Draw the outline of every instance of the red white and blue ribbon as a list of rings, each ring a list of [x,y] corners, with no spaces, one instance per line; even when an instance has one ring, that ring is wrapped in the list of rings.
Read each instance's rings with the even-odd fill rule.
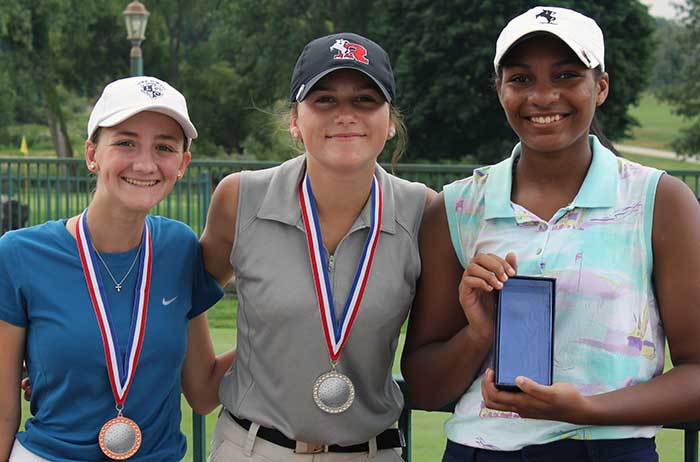
[[[151,235],[148,225],[144,224],[139,261],[139,265],[129,337],[126,354],[122,355],[119,346],[118,338],[110,313],[94,248],[91,242],[87,226],[87,208],[78,218],[76,225],[76,235],[79,254],[89,293],[101,333],[110,383],[117,406],[123,407],[125,401],[134,378],[145,333],[152,263]]]
[[[382,197],[381,188],[377,179],[373,177],[371,193],[371,215],[369,233],[363,249],[359,264],[341,317],[336,320],[333,298],[330,281],[316,205],[312,191],[309,177],[306,175],[299,188],[299,197],[303,219],[305,227],[313,275],[326,342],[331,360],[335,362],[338,358],[351,330],[359,309],[367,283],[372,265],[376,247],[380,236],[382,209]]]

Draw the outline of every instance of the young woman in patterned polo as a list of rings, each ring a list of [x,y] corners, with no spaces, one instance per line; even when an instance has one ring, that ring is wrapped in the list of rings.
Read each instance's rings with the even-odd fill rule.
[[[497,94],[509,123],[520,139],[507,160],[475,171],[473,176],[447,186],[428,210],[421,229],[422,272],[401,365],[415,403],[432,409],[458,399],[454,414],[446,424],[447,446],[443,461],[657,461],[653,438],[662,423],[696,420],[700,415],[700,286],[696,272],[700,259],[700,209],[689,187],[669,175],[615,156],[591,130],[596,109],[606,98],[612,81],[605,71],[603,34],[595,21],[572,10],[538,6],[512,20],[499,35],[494,62]],[[556,277],[556,300],[553,359],[554,385],[544,386],[524,376],[515,380],[521,392],[498,390],[493,381],[494,295],[512,275]],[[664,373],[664,352],[667,339],[674,368]],[[526,342],[521,355],[529,355]]]

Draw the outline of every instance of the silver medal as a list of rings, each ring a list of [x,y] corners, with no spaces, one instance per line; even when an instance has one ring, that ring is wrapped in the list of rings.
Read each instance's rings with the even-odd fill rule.
[[[141,444],[141,433],[139,427],[131,420],[120,415],[106,423],[101,429],[98,440],[100,447],[104,454],[113,459],[118,460],[124,460],[134,455],[138,450]]]
[[[299,198],[309,251],[314,283],[325,340],[331,362],[331,370],[320,375],[313,384],[313,398],[317,406],[323,411],[330,414],[339,414],[349,409],[355,399],[355,391],[352,381],[345,375],[336,370],[336,364],[350,333],[367,285],[377,243],[380,237],[382,217],[382,191],[377,176],[373,176],[370,196],[371,212],[370,228],[364,245],[351,288],[347,296],[345,307],[339,320],[336,316],[328,269],[324,256],[326,251],[323,247],[323,240],[311,184],[311,180],[307,172],[299,187]]]
[[[334,370],[332,370],[319,376],[314,383],[313,390],[314,401],[321,410],[331,414],[336,414],[344,412],[352,405],[355,395],[355,391],[352,381],[345,375]]]

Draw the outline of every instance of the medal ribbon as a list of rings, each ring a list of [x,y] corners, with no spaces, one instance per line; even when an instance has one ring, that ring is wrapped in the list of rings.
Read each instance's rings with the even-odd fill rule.
[[[382,210],[382,197],[381,188],[377,179],[373,177],[371,193],[371,215],[369,233],[363,249],[360,261],[341,317],[336,321],[334,304],[315,200],[312,191],[309,177],[306,174],[299,188],[299,197],[303,220],[305,227],[315,288],[319,305],[323,329],[331,361],[337,361],[358,313],[372,265],[376,247],[380,234]]]
[[[113,325],[101,277],[93,245],[92,245],[87,227],[87,208],[78,218],[76,225],[76,235],[79,254],[89,293],[101,333],[109,378],[115,401],[118,406],[123,406],[134,378],[140,354],[145,332],[149,293],[152,262],[151,236],[149,227],[145,223],[141,243],[141,249],[132,318],[126,355],[122,357],[119,345],[117,335]]]

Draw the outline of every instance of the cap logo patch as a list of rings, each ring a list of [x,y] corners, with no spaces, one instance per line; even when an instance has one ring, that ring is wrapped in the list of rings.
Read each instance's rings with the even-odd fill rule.
[[[586,50],[582,48],[581,53],[587,62],[587,66],[588,64],[589,66],[592,64],[592,60],[591,59],[586,52]]]
[[[366,56],[367,52],[366,48],[358,44],[349,41],[345,39],[337,39],[334,44],[330,47],[330,51],[337,51],[337,54],[333,56],[333,59],[350,59],[365,64],[369,64],[369,60]]]
[[[163,86],[159,82],[155,80],[143,80],[139,82],[138,81],[138,85],[142,93],[143,93],[152,99],[156,99],[164,95],[165,90]]]
[[[556,21],[555,12],[551,10],[545,9],[542,10],[542,11],[535,16],[535,18],[541,18],[545,21],[539,21],[543,24],[557,24]]]

